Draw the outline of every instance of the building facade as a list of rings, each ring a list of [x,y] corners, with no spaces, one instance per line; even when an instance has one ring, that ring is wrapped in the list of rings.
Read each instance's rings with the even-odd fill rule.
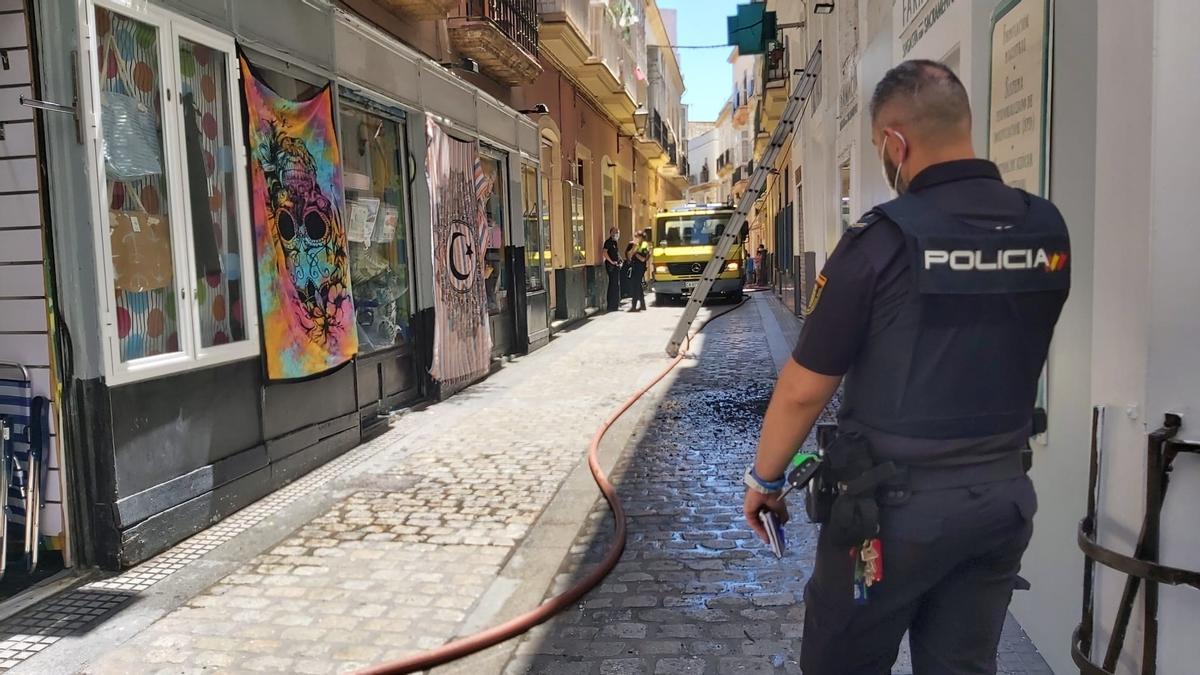
[[[687,166],[679,64],[670,48],[674,21],[651,0],[594,2],[530,0],[164,1],[53,0],[12,3],[4,18],[19,67],[8,73],[5,162],[13,172],[1,237],[0,360],[28,365],[35,392],[54,398],[57,436],[43,534],[67,564],[120,568],[138,563],[302,475],[386,428],[390,412],[419,400],[445,398],[488,372],[455,381],[434,379],[438,244],[430,226],[442,195],[430,190],[429,128],[475,149],[482,235],[478,253],[485,304],[479,326],[491,345],[492,368],[547,343],[556,325],[583,318],[603,301],[601,244],[611,224],[628,240],[666,200],[680,198]],[[256,80],[281,100],[308,101],[327,96],[340,153],[336,165],[282,149],[271,167],[339,167],[342,193],[315,200],[282,248],[310,251],[326,245],[334,217],[345,225],[346,293],[355,305],[351,332],[359,345],[344,366],[281,382],[268,376],[261,300],[247,168],[257,148],[247,147],[239,57],[244,57]],[[665,133],[647,140],[648,107],[657,108]],[[314,286],[300,286],[300,297],[323,298]]]

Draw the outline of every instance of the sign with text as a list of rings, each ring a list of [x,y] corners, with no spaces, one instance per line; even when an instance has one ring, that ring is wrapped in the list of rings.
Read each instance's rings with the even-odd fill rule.
[[[1048,0],[1010,0],[999,7],[993,18],[989,118],[989,158],[996,163],[1008,184],[1044,196],[1046,171],[1048,100]]]
[[[989,157],[999,168],[1005,181],[1010,185],[1044,197],[1048,195],[1047,177],[1049,100],[1049,14],[1052,0],[1007,0],[993,13],[989,119]],[[1049,406],[1048,367],[1044,366],[1038,385],[1035,406],[1046,411]],[[1049,443],[1044,432],[1035,438],[1042,447]]]
[[[902,57],[906,57],[922,39],[942,18],[954,4],[954,0],[913,0],[896,6],[895,12],[901,12],[901,27],[899,37]]]

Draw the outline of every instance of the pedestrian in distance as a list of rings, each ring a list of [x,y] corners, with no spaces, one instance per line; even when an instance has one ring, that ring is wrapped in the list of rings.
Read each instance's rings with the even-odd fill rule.
[[[790,461],[839,385],[844,386],[836,431],[826,447],[809,505],[820,526],[815,567],[805,590],[806,611],[800,661],[804,675],[879,675],[890,673],[903,635],[909,632],[914,674],[996,673],[996,652],[1012,591],[1025,584],[1017,574],[1032,532],[1036,498],[1023,455],[1031,434],[1039,378],[1070,283],[1068,229],[1052,203],[1004,184],[995,164],[974,157],[968,93],[950,68],[933,61],[906,61],[886,73],[869,103],[873,142],[896,198],[875,207],[846,233],[817,278],[793,357],[783,368],[765,417],[755,462],[746,472],[745,515],[751,527],[767,541],[760,512],[786,521],[788,510],[779,493]]]
[[[607,274],[607,311],[618,311],[620,304],[621,269],[622,265],[618,243],[619,231],[617,227],[612,227],[604,244],[604,261]]]
[[[635,312],[646,309],[643,282],[651,252],[649,244],[643,232],[635,233],[636,246],[631,259],[631,280],[630,278],[632,305],[630,311]]]
[[[744,255],[746,279],[748,284],[752,286],[756,284],[756,275],[755,256],[748,253],[748,249],[749,245],[748,241],[743,241],[743,251],[747,253]]]
[[[754,281],[755,285],[761,287],[766,285],[765,274],[765,265],[767,253],[767,249],[763,243],[759,243],[755,255],[754,264],[756,272],[756,277]]]

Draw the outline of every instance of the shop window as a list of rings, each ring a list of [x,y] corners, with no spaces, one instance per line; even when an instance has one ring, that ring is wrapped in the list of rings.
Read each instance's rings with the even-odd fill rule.
[[[508,311],[508,272],[505,258],[506,234],[506,199],[507,183],[505,169],[506,161],[503,157],[485,152],[481,158],[483,174],[488,186],[487,199],[484,206],[487,223],[487,231],[485,237],[485,284],[489,313],[494,315]]]
[[[99,112],[99,128],[92,140],[97,175],[104,177],[95,185],[98,247],[107,262],[98,266],[103,298],[106,375],[111,385],[249,356],[258,352],[256,311],[240,116],[238,105],[235,46],[231,38],[152,6],[110,8],[98,2],[87,6],[93,18],[87,38],[95,67],[90,76],[92,108]]]
[[[346,199],[347,238],[349,243],[350,271],[356,315],[360,353],[368,353],[389,347],[410,345],[412,305],[409,251],[409,206],[405,165],[405,126],[398,116],[378,114],[354,103],[354,96],[343,96],[339,115]]]
[[[572,265],[577,266],[586,264],[585,226],[584,203],[585,196],[584,189],[581,185],[569,184],[570,197],[568,205],[568,213],[572,243]]]
[[[539,193],[540,207],[542,256],[545,267],[546,285],[550,287],[551,266],[553,258],[552,231],[552,203],[550,170],[548,164],[543,164],[540,174],[540,188]],[[547,153],[543,152],[543,157]]]
[[[526,291],[531,292],[542,291],[545,287],[544,267],[548,258],[544,257],[543,228],[543,217],[540,209],[541,201],[539,197],[539,179],[537,169],[529,165],[522,165],[522,206],[524,222],[526,265]]]

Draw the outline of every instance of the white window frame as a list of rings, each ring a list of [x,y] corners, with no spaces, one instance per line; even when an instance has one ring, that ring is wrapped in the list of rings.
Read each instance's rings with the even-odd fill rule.
[[[102,353],[107,384],[117,385],[174,374],[258,356],[260,345],[254,241],[251,233],[244,135],[240,105],[240,69],[233,37],[141,0],[78,0],[77,10],[80,39],[81,79],[81,116],[85,130],[87,166],[90,177],[98,309],[101,315]],[[122,362],[117,327],[109,217],[103,154],[97,38],[94,17],[97,9],[109,10],[155,27],[158,32],[164,161],[172,243],[174,291],[180,294],[176,304],[179,351]],[[179,65],[179,39],[185,39],[225,54],[228,72],[226,78],[234,169],[241,273],[245,339],[211,347],[201,346],[198,294],[185,157],[185,142],[181,132],[184,114],[181,101],[182,77]]]

